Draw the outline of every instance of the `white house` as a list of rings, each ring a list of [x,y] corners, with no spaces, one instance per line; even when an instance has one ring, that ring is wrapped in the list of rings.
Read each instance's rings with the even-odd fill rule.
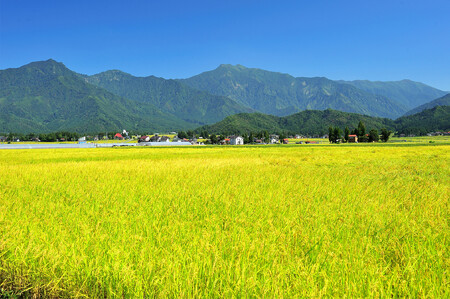
[[[230,139],[230,145],[242,145],[244,144],[244,140],[243,137],[239,136],[231,136]]]

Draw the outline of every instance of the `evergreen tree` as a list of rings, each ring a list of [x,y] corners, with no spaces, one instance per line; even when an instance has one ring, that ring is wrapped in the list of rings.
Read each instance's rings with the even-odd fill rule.
[[[269,142],[270,137],[268,131],[264,131],[264,136],[263,134],[264,138],[264,142],[267,143]]]
[[[243,135],[244,143],[244,144],[248,144],[249,142],[249,138],[247,134],[245,134]]]
[[[344,136],[344,141],[347,142],[348,142],[349,137],[350,133],[350,131],[348,127],[345,127]]]
[[[335,127],[333,131],[334,143],[336,143],[340,142],[341,137],[342,133],[340,128],[336,127]]]
[[[365,126],[363,122],[361,120],[358,125],[358,137],[361,138],[363,136],[365,136],[366,132]]]
[[[249,137],[249,143],[253,144],[254,140],[254,137],[252,132],[250,132]]]
[[[331,126],[328,128],[329,142],[332,143],[333,143],[334,137],[334,131],[332,127]]]

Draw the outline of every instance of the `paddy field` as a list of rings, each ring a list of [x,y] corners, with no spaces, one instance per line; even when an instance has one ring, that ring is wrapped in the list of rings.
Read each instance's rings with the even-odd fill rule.
[[[448,298],[450,294],[450,144],[446,142],[428,143],[423,142],[406,144],[342,145],[213,146],[173,148],[116,148],[29,150],[0,150],[0,293],[5,296],[68,297],[286,297],[405,297]]]

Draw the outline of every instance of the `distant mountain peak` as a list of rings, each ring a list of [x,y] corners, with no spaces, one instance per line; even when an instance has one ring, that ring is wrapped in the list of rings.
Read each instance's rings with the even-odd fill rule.
[[[56,61],[52,59],[47,59],[49,60],[32,62],[21,67],[18,69],[36,69],[44,73],[50,74],[54,74],[58,73],[59,74],[63,72],[70,72],[70,71],[63,63],[59,62]]]
[[[226,69],[241,70],[248,69],[248,68],[240,64],[233,65],[231,64],[221,64],[215,69]]]

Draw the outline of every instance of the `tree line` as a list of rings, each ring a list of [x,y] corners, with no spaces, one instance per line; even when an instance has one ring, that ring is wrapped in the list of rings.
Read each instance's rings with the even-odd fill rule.
[[[357,127],[351,131],[348,127],[345,128],[343,133],[339,127],[334,127],[330,126],[328,132],[328,138],[331,143],[338,143],[343,142],[345,143],[349,141],[349,135],[356,135],[358,138],[358,142],[376,142],[380,141],[387,142],[393,132],[384,128],[381,129],[381,135],[379,134],[377,129],[372,129],[366,134],[366,128],[363,122],[361,120]]]

